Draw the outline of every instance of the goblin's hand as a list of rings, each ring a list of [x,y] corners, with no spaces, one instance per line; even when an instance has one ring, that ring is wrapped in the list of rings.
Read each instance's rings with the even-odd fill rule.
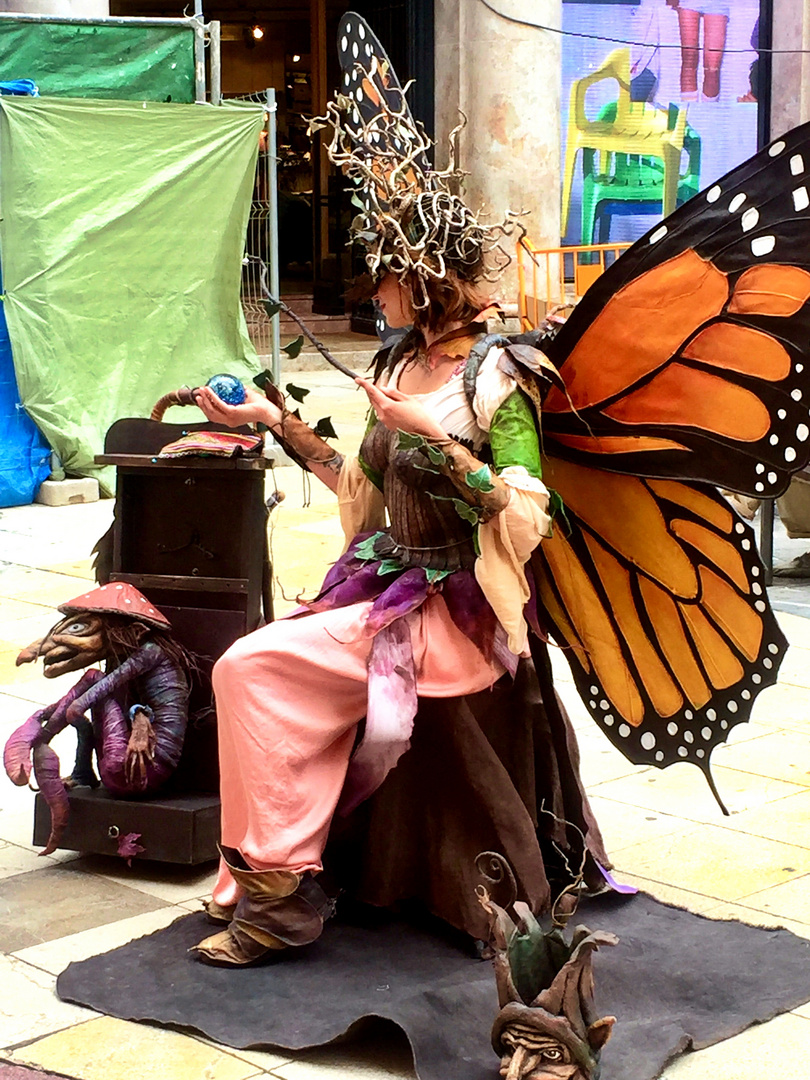
[[[125,778],[127,783],[134,788],[145,789],[147,782],[147,764],[154,761],[157,744],[157,738],[149,718],[145,712],[140,710],[133,710],[131,735],[128,742],[125,766]]]

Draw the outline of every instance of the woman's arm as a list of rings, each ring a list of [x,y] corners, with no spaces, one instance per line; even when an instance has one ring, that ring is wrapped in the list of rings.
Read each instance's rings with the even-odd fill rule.
[[[325,483],[333,492],[337,491],[338,479],[344,458],[324,440],[315,434],[305,423],[262,395],[246,387],[246,400],[243,404],[234,406],[226,404],[209,387],[202,387],[195,391],[195,401],[208,420],[231,428],[252,423],[263,423],[282,444],[288,444],[303,461],[313,474]]]

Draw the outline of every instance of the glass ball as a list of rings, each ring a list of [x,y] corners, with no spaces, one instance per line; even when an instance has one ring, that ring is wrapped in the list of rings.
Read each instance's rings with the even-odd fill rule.
[[[244,403],[246,396],[245,388],[240,380],[231,374],[216,374],[209,379],[206,385],[225,403],[231,405],[238,405]]]

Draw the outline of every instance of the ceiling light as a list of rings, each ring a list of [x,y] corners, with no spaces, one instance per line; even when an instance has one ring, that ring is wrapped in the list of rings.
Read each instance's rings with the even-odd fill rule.
[[[255,41],[259,41],[263,39],[264,35],[264,29],[256,23],[250,29],[250,35]]]
[[[301,55],[299,54],[293,54],[292,59],[293,63],[299,63],[301,59]]]

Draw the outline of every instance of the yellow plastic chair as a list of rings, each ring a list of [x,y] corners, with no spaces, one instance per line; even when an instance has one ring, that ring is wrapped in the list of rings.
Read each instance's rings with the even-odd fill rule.
[[[607,155],[616,153],[658,158],[662,161],[664,172],[663,193],[663,216],[675,210],[687,116],[686,108],[679,109],[674,128],[670,130],[668,112],[643,102],[632,102],[630,96],[630,49],[622,48],[613,51],[597,70],[573,83],[571,89],[562,195],[561,236],[567,232],[571,192],[577,157],[580,150],[594,150],[599,156],[597,170],[601,175],[611,172]],[[613,121],[588,120],[585,109],[586,93],[592,85],[608,79],[614,80],[618,86],[616,115]]]

